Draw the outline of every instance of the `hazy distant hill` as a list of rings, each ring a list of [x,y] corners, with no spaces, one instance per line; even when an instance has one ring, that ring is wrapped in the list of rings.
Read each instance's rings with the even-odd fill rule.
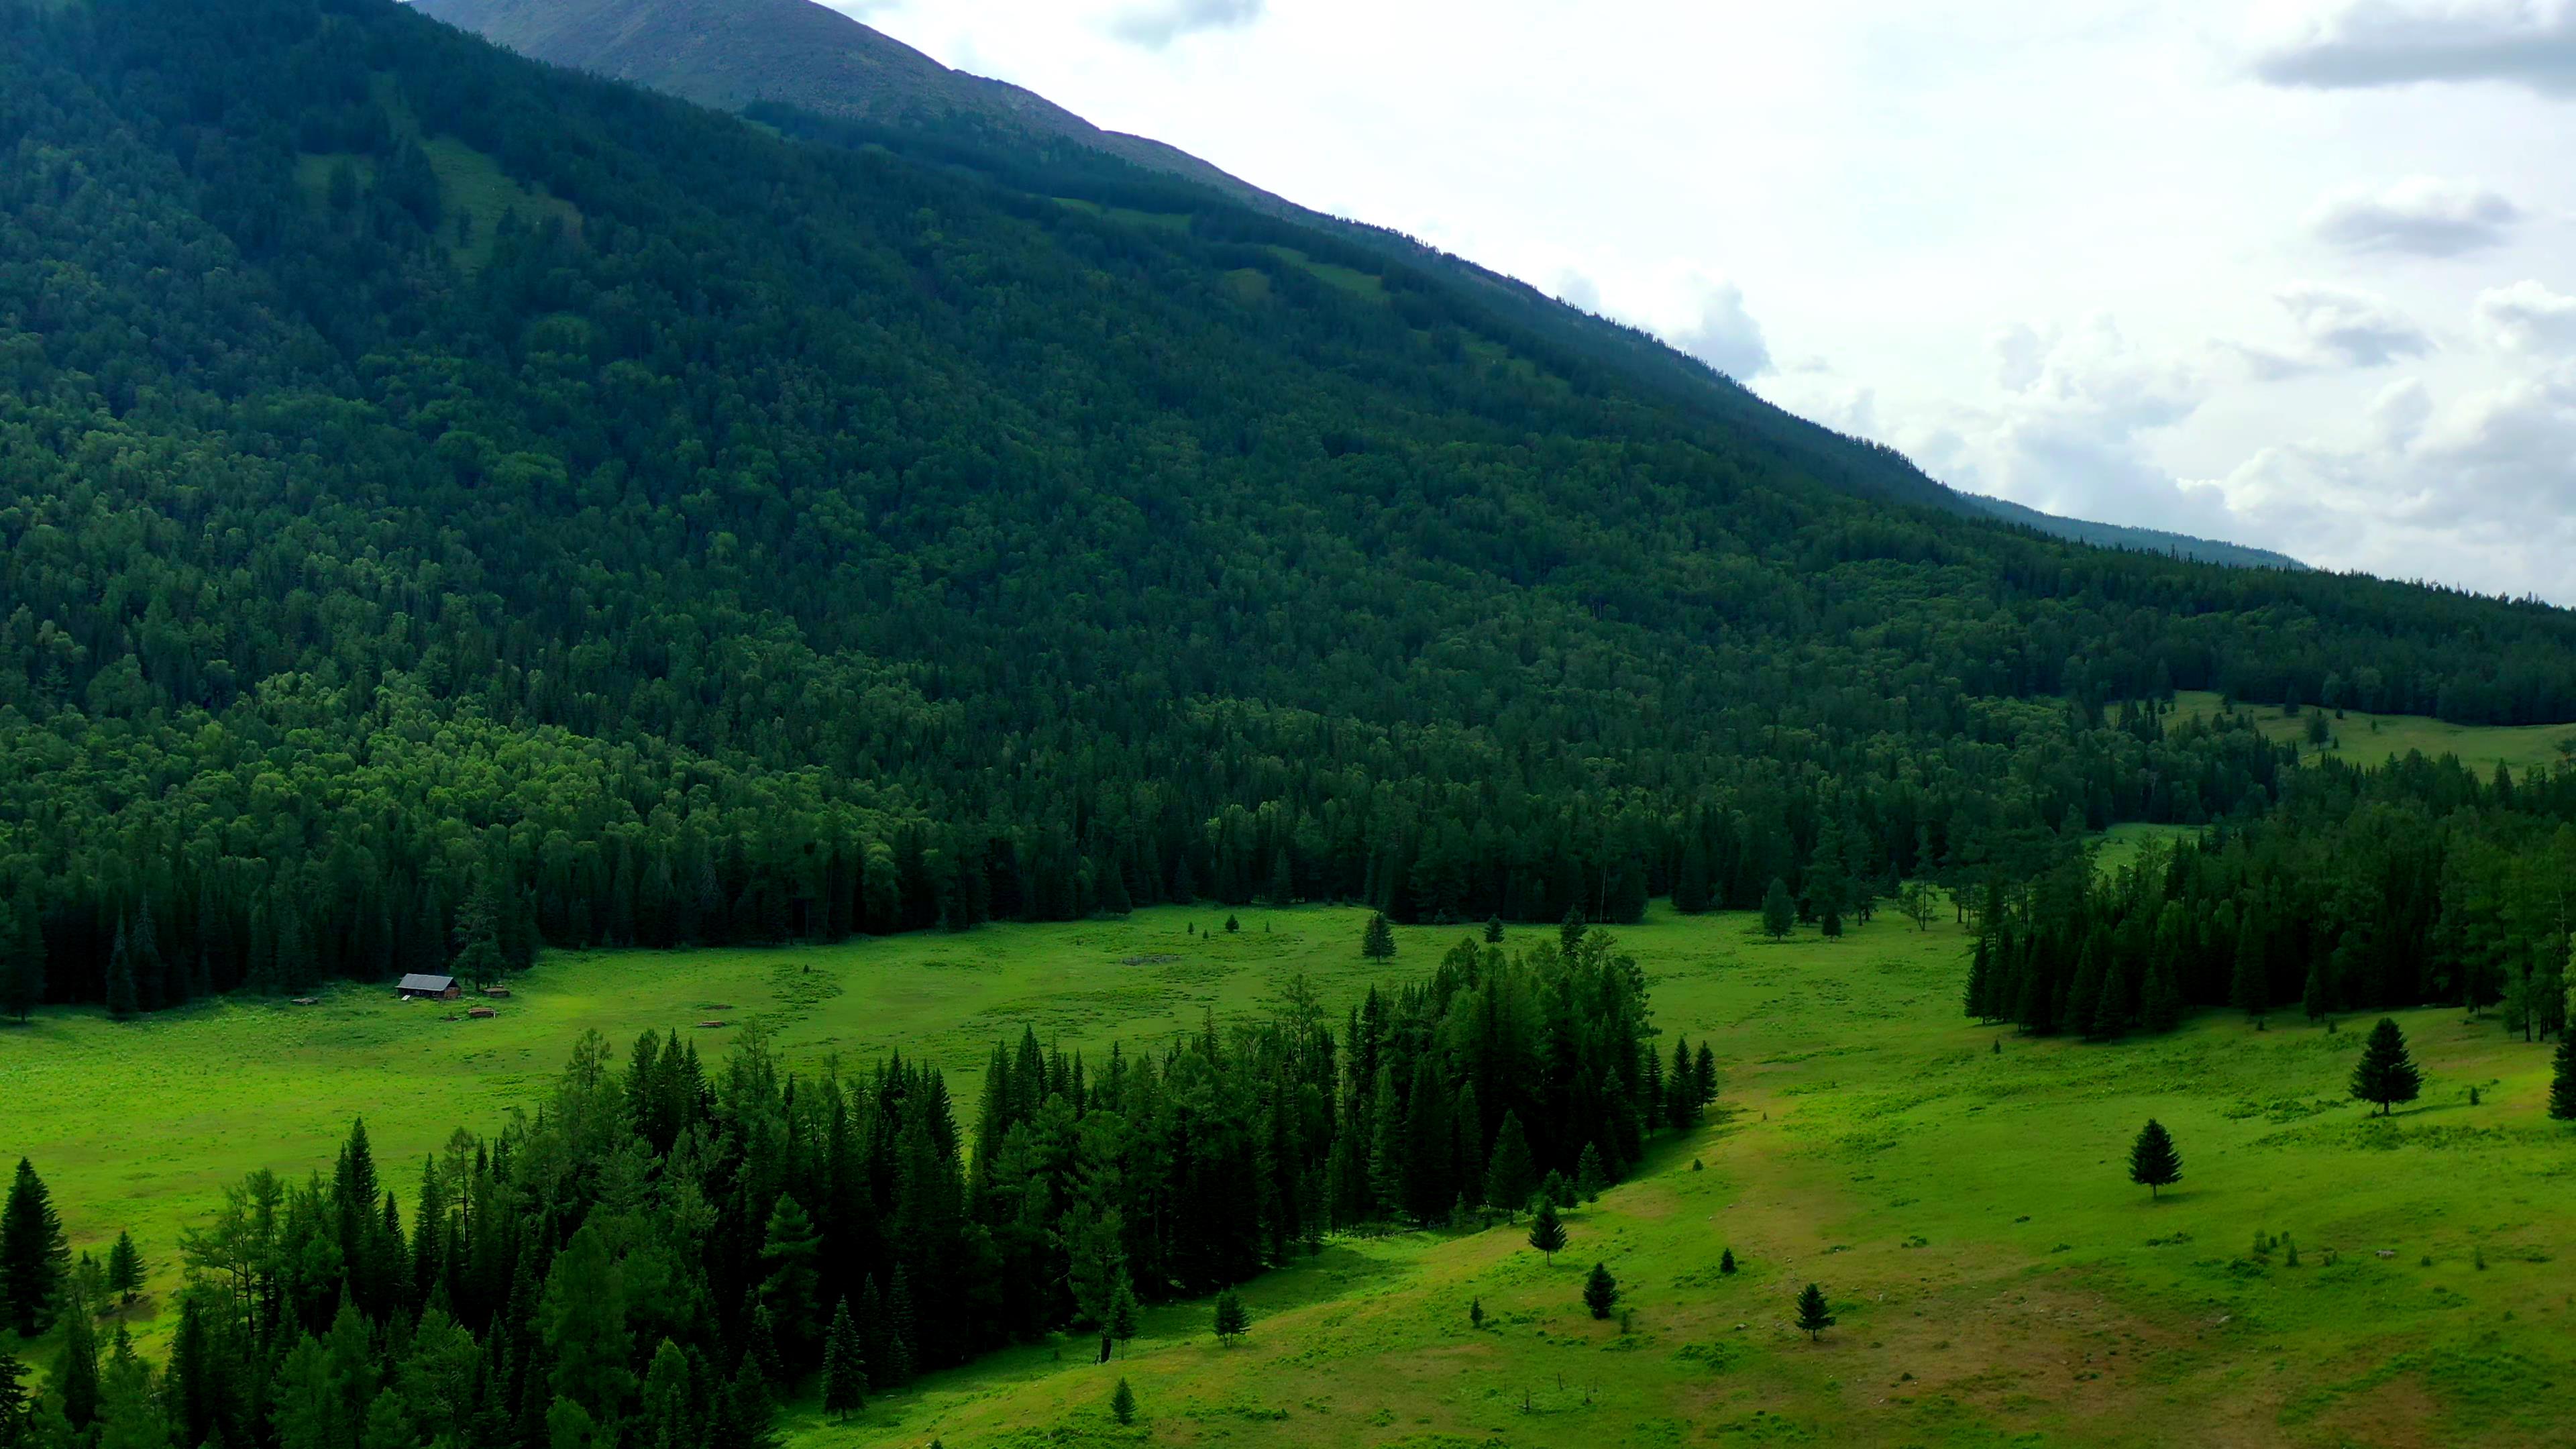
[[[2306,569],[2310,566],[2292,557],[2269,550],[2164,531],[2078,520],[2049,514],[2009,501],[1980,495],[1962,494],[1970,503],[1996,517],[2056,536],[2086,543],[2236,567]]]

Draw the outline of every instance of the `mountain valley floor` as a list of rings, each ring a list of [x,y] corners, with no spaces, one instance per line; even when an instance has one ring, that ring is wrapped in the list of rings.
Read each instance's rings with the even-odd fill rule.
[[[1763,941],[1750,915],[1678,916],[1659,904],[1646,924],[1617,932],[1648,970],[1661,1030],[1712,1042],[1726,1073],[1715,1123],[1662,1142],[1640,1174],[1566,1217],[1571,1243],[1549,1266],[1513,1226],[1347,1239],[1246,1287],[1251,1333],[1221,1348],[1204,1302],[1155,1308],[1120,1362],[1097,1366],[1087,1337],[1017,1348],[880,1397],[846,1423],[799,1403],[785,1425],[798,1446],[1127,1442],[1281,1444],[1980,1444],[2543,1443],[2561,1427],[2547,1390],[2576,1377],[2566,1340],[2576,1296],[2552,1261],[2576,1220],[2559,1185],[2576,1163],[2576,1134],[2544,1116],[2549,1047],[2510,1040],[2496,1020],[2431,1009],[2399,1017],[2428,1076],[2423,1099],[2381,1120],[2343,1093],[2367,1020],[2326,1031],[2278,1014],[2260,1031],[2233,1014],[2205,1013],[2171,1036],[2100,1045],[2020,1038],[1959,1019],[1965,933],[1884,914],[1840,940]],[[324,1167],[350,1116],[364,1115],[395,1185],[457,1125],[485,1132],[541,1089],[581,1030],[694,1032],[705,1054],[756,1020],[796,1066],[863,1066],[890,1048],[945,1068],[968,1123],[984,1054],[1027,1024],[1071,1046],[1143,1045],[1256,1007],[1288,972],[1305,971],[1336,1012],[1363,984],[1427,970],[1457,929],[1405,929],[1392,964],[1358,958],[1362,912],[1323,907],[1235,913],[1200,905],[1096,922],[762,951],[557,954],[521,978],[494,1020],[446,1022],[447,1008],[352,987],[309,1007],[232,1001],[126,1024],[60,1010],[0,1036],[0,1074],[12,1083],[11,1142],[47,1172],[76,1246],[95,1250],[130,1226],[169,1287],[178,1238],[243,1171]],[[2129,1138],[2150,1114],[2173,1129],[2185,1176],[2157,1202],[2125,1179]],[[1793,1327],[1793,1295],[1814,1280],[1839,1320],[1815,1343]],[[1621,1313],[1595,1322],[1579,1294],[1596,1260],[1619,1280]],[[1107,1405],[1120,1377],[1136,1392],[1137,1424],[1116,1426]],[[147,1347],[161,1338],[149,1295],[134,1313]]]

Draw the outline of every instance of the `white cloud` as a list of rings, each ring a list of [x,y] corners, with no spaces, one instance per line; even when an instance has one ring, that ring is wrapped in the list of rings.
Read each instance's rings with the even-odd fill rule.
[[[2256,57],[2256,73],[2274,84],[2318,88],[2376,87],[2434,81],[2502,81],[2555,97],[2576,96],[2576,0],[2331,0],[2292,11]]]
[[[2480,333],[2495,347],[2504,352],[2544,356],[2576,353],[2576,298],[2555,293],[2536,281],[2527,279],[2510,286],[2490,289],[2480,293],[2473,308]]]
[[[1738,381],[1751,379],[1770,369],[1771,359],[1761,326],[1746,309],[1742,290],[1732,283],[1699,282],[1696,318],[1663,334],[1673,346]]]
[[[2525,212],[2502,194],[2473,183],[2418,176],[2381,189],[2351,188],[2325,196],[2308,214],[2307,226],[2320,239],[2349,251],[2402,253],[2430,257],[2449,257],[2501,245]]]
[[[2431,351],[2430,336],[2375,296],[2315,282],[2289,283],[2275,290],[2275,298],[2290,314],[2302,340],[2294,351],[2284,352],[2249,346],[2238,348],[2257,378],[2281,379],[2324,370],[2375,368]]]
[[[1107,22],[1110,33],[1122,40],[1152,49],[1162,49],[1183,36],[1204,31],[1249,27],[1264,16],[1267,0],[1152,0],[1117,13]]]

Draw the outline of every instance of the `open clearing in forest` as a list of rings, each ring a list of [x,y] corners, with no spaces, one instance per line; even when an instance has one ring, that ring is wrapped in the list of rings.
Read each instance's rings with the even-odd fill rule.
[[[2304,758],[2317,750],[2307,742],[2310,717],[2323,712],[2329,726],[2329,743],[2322,752],[2360,766],[2375,766],[2417,751],[2434,760],[2452,754],[2483,776],[2501,763],[2518,774],[2540,765],[2556,765],[2569,757],[2562,745],[2576,743],[2576,729],[2567,725],[2483,726],[2449,724],[2429,717],[2311,709],[2290,716],[2277,705],[2238,703],[2237,712],[2251,720],[2259,731],[2275,741],[2299,744]],[[2183,691],[2176,695],[2177,718],[2203,718],[2219,713],[2223,701],[2218,694],[2204,691]]]
[[[1617,932],[1649,969],[1660,1027],[1713,1043],[1725,1067],[1722,1122],[1659,1146],[1646,1172],[1569,1217],[1572,1246],[1546,1267],[1511,1228],[1343,1241],[1245,1290],[1257,1319],[1246,1343],[1219,1349],[1202,1302],[1155,1310],[1123,1362],[1093,1366],[1087,1339],[1015,1349],[880,1398],[847,1425],[800,1406],[788,1427],[798,1446],[1170,1443],[1309,1444],[2406,1444],[2550,1442],[2562,1426],[2551,1389],[2569,1381],[2576,1281],[2556,1262],[2576,1225],[2576,1135],[2542,1115],[2548,1050],[2440,1009],[2400,1017],[2430,1078],[2422,1102],[2379,1121],[2342,1094],[2366,1021],[2329,1034],[2282,1017],[2260,1033],[2229,1013],[2206,1013],[2172,1037],[2101,1046],[2020,1039],[1958,1018],[1965,938],[1946,918],[1925,933],[1889,914],[1841,941],[1761,942],[1743,914],[1680,918],[1658,903],[1650,923]],[[1427,969],[1458,930],[1410,929],[1385,969],[1358,960],[1356,910],[1241,911],[1242,934],[1197,937],[1225,913],[1205,908],[1145,911],[1130,919],[780,950],[551,955],[492,1021],[444,1023],[445,1009],[353,987],[309,1008],[223,1003],[129,1025],[68,1011],[0,1035],[9,1150],[36,1156],[83,1247],[132,1224],[170,1282],[176,1232],[244,1170],[323,1168],[352,1115],[365,1114],[394,1179],[458,1124],[487,1132],[559,1067],[575,1035],[678,1027],[708,1053],[753,1019],[773,1027],[789,1062],[862,1064],[893,1047],[943,1065],[967,1115],[988,1046],[1026,1023],[1069,1044],[1141,1043],[1257,1007],[1282,974],[1303,969],[1337,1006],[1364,983]],[[2124,1180],[2127,1142],[2150,1113],[2174,1129],[2187,1176],[2158,1204]],[[1842,1322],[1817,1345],[1787,1327],[1792,1293],[1811,1278],[1827,1287]],[[1591,1321],[1576,1295],[1596,1258],[1620,1279],[1631,1326]],[[1140,1426],[1117,1429],[1105,1405],[1122,1374],[1140,1399]],[[2288,1234],[2301,1258],[2252,1252],[2256,1233]],[[1715,1271],[1730,1246],[1745,1271]]]

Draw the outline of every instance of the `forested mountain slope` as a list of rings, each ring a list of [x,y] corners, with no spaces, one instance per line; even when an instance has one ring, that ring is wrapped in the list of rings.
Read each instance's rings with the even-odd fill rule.
[[[45,995],[147,1007],[199,991],[524,955],[536,942],[763,939],[1085,913],[1192,894],[1368,898],[1402,917],[1631,917],[1654,891],[1694,904],[2006,857],[2112,818],[2201,819],[2269,796],[2289,753],[2255,734],[2106,706],[2187,686],[2497,721],[2576,719],[2576,620],[2558,611],[2340,577],[2226,570],[2057,544],[1984,520],[1853,496],[1831,473],[1886,465],[1827,433],[1779,434],[1388,254],[1246,210],[1161,211],[1079,167],[1029,178],[874,146],[803,143],[661,97],[531,64],[386,0],[104,0],[0,15],[0,801],[11,960],[45,960]]]
[[[1162,142],[1099,128],[1023,88],[952,70],[816,0],[415,0],[421,10],[535,59],[651,87],[714,108],[751,112],[792,131],[840,130],[847,139],[990,169],[1049,172],[1059,195],[1066,172],[1117,185],[1097,154],[1207,186],[1227,201],[1300,224],[1443,280],[1522,325],[1615,367],[1633,384],[1676,390],[1741,427],[1801,453],[1800,465],[1827,483],[1868,495],[2005,518],[2058,538],[2248,567],[2301,567],[2276,553],[2152,530],[2070,519],[1943,487],[1894,451],[1859,444],[1775,409],[1647,333],[1575,309],[1517,282],[1395,232],[1299,207]],[[1153,186],[1162,215],[1204,211],[1218,202],[1169,186]]]

